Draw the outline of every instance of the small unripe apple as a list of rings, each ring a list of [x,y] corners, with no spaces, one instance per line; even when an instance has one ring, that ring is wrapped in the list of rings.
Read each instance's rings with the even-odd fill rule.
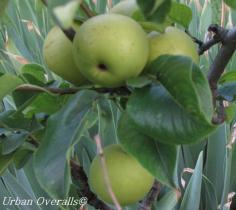
[[[150,49],[149,62],[154,60],[160,56],[165,54],[174,55],[179,55],[186,56],[190,57],[197,65],[199,62],[199,56],[197,52],[197,49],[196,45],[188,35],[184,32],[174,27],[167,27],[164,34],[153,34],[149,36],[150,42]]]
[[[117,14],[103,14],[91,18],[81,25],[74,39],[73,51],[74,55],[74,59],[78,67],[86,78],[95,84],[106,87],[115,87],[124,85],[127,79],[138,76],[142,71],[147,62],[149,51],[149,43],[146,34],[139,24],[129,17]]]
[[[84,84],[86,80],[82,75],[80,72],[73,59],[72,48],[72,43],[65,35],[61,30],[59,27],[53,27],[47,35],[45,41],[44,40],[43,53],[46,64],[47,64],[50,70],[64,79],[74,84],[79,85]]]
[[[124,0],[120,2],[113,7],[111,8],[110,12],[113,13],[119,14],[127,16],[130,16],[131,17],[135,12],[139,10],[139,8],[136,2],[136,0]]]
[[[151,188],[154,181],[154,177],[145,169],[141,166],[137,160],[123,150],[121,146],[117,145],[110,145],[104,149],[104,156],[107,170],[111,187],[119,203],[123,206],[129,205],[137,202],[143,198],[147,194]],[[92,190],[97,194],[99,198],[108,203],[113,205],[113,202],[107,189],[104,178],[104,173],[102,169],[99,156],[96,156],[91,165],[89,175],[89,182]]]

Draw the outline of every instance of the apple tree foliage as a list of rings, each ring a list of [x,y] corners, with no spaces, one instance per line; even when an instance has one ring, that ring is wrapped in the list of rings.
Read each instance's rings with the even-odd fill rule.
[[[157,210],[162,205],[167,209],[173,208],[177,202],[174,190],[181,188],[180,183],[181,176],[178,170],[181,148],[197,143],[201,145],[216,132],[220,133],[215,139],[220,142],[220,134],[226,137],[224,125],[217,126],[211,123],[215,112],[212,99],[212,94],[205,74],[202,69],[186,57],[164,55],[147,65],[143,75],[127,81],[126,86],[131,94],[127,97],[117,92],[110,91],[102,93],[91,86],[82,86],[75,94],[58,94],[52,90],[58,89],[63,90],[72,89],[71,84],[56,77],[48,70],[44,63],[38,46],[42,46],[42,40],[31,37],[24,43],[15,36],[13,40],[15,47],[9,44],[8,48],[22,56],[0,52],[1,59],[6,60],[0,72],[0,98],[2,102],[0,117],[0,172],[7,183],[11,176],[10,184],[14,181],[10,174],[6,175],[13,166],[17,169],[25,168],[25,172],[34,182],[36,187],[52,198],[63,198],[73,195],[79,196],[76,191],[80,189],[80,184],[71,177],[70,159],[78,160],[87,175],[89,164],[96,154],[96,146],[92,138],[98,133],[101,137],[103,146],[119,142],[127,152],[131,154],[161,183],[166,186],[169,190],[156,205]],[[189,7],[177,1],[163,0],[136,0],[141,10],[133,16],[141,25],[158,28],[162,31],[166,24],[177,24],[184,29],[188,29],[193,16],[192,11]],[[203,153],[200,154],[191,166],[196,166],[194,171],[183,194],[180,209],[199,209],[199,205],[201,192],[210,192],[206,200],[211,200],[209,209],[213,209],[219,202],[220,197],[212,185],[211,175],[210,170],[206,171],[208,178],[203,175]],[[48,30],[51,20],[64,27],[70,24],[74,18],[79,21],[84,21],[87,17],[85,13],[80,7],[80,1],[58,0],[50,0],[45,15],[49,15],[47,24],[39,19],[43,16],[33,16],[39,20],[38,26],[44,26]],[[235,100],[236,89],[234,84],[236,75],[233,71],[221,76],[219,92],[220,96],[226,100],[231,101]],[[97,6],[90,1],[85,1],[94,14],[104,13],[106,9],[106,2],[98,1]],[[8,29],[10,34],[16,34],[19,30],[22,37],[26,35],[28,29],[24,27],[20,28],[22,24],[13,23],[15,29]],[[9,1],[5,0],[0,2],[0,15],[5,17],[4,9]],[[230,154],[224,150],[221,155],[222,159],[229,160],[226,170],[230,165]],[[16,7],[17,2],[9,2],[7,14],[14,14],[12,7]],[[225,0],[226,4],[236,10],[235,0]],[[214,155],[215,144],[210,145],[207,156]],[[235,108],[230,107],[227,111],[231,117]],[[175,201],[173,206],[166,208],[170,201]],[[2,18],[5,23],[10,20],[10,15],[6,18]],[[1,48],[5,49],[2,43],[7,40],[0,40]],[[25,1],[25,8],[31,8],[36,13]],[[30,51],[31,47],[38,50],[34,52]],[[19,17],[13,15],[16,21]],[[204,188],[200,189],[202,181]],[[47,35],[45,30],[42,35]]]

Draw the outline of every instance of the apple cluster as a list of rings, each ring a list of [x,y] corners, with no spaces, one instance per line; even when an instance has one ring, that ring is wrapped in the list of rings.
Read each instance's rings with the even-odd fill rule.
[[[118,87],[124,85],[128,79],[136,77],[142,73],[146,65],[160,56],[167,54],[188,56],[196,63],[198,63],[199,57],[194,43],[186,33],[174,27],[168,26],[164,33],[154,32],[146,33],[139,23],[132,19],[132,15],[139,9],[135,0],[124,0],[113,7],[109,13],[96,16],[89,19],[80,26],[73,26],[76,30],[76,34],[72,42],[66,37],[59,27],[54,27],[48,34],[44,43],[43,52],[46,63],[52,71],[66,80],[76,85],[82,85],[88,83],[92,83],[99,86],[106,87]]]
[[[124,85],[128,79],[135,77],[144,73],[145,66],[162,55],[168,54],[175,55],[181,55],[190,57],[195,63],[199,63],[199,57],[194,43],[190,37],[184,32],[177,28],[172,26],[168,26],[164,33],[154,32],[148,33],[142,28],[140,24],[133,19],[133,14],[139,10],[139,8],[135,0],[123,0],[112,8],[109,13],[96,16],[89,19],[80,26],[75,24],[76,34],[72,42],[66,37],[59,27],[54,27],[48,34],[45,40],[43,51],[46,63],[52,71],[66,80],[76,85],[81,85],[91,83],[104,87],[118,87]],[[111,186],[113,191],[119,202],[123,206],[135,203],[142,199],[151,188],[155,178],[145,169],[140,165],[138,161],[128,154],[118,145],[111,145],[104,149],[104,156]],[[104,179],[104,173],[101,167],[99,155],[92,162],[89,174],[89,180],[92,190],[97,194],[99,198],[108,203],[113,204]]]

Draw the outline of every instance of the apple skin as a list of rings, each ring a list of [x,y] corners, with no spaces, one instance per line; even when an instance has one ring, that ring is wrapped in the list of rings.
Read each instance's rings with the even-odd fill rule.
[[[168,54],[171,55],[179,55],[186,56],[190,57],[197,65],[199,62],[199,57],[195,43],[192,40],[186,33],[174,27],[167,27],[164,34],[155,34],[149,35],[150,45],[150,49],[149,62],[150,62],[162,55]]]
[[[86,84],[86,80],[80,72],[75,63],[73,59],[72,47],[72,43],[64,34],[59,27],[56,26],[51,29],[47,35],[45,40],[44,42],[43,51],[44,59],[50,70],[64,79],[76,85]]]
[[[113,13],[119,14],[131,17],[134,13],[135,12],[139,10],[139,8],[136,2],[136,0],[124,0],[120,2],[113,7],[111,8],[110,12]]]
[[[104,157],[106,161],[106,165],[109,177],[110,184],[115,195],[120,204],[120,205],[124,206],[132,204],[137,202],[143,198],[148,193],[151,188],[154,181],[154,177],[145,169],[139,164],[137,160],[130,155],[125,152],[120,145],[110,145],[104,149]],[[100,161],[100,157],[96,156],[91,165],[89,175],[89,181],[91,189],[104,201],[110,204],[113,204],[112,199],[111,199],[106,187]]]
[[[74,39],[73,49],[74,59],[81,72],[87,79],[96,84],[105,87],[116,87],[124,85],[127,79],[138,76],[142,71],[147,62],[149,51],[149,42],[146,34],[139,24],[129,17],[117,14],[105,14],[97,16],[91,18],[81,25]]]

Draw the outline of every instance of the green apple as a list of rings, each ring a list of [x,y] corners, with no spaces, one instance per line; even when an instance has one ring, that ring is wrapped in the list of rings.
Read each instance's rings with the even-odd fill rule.
[[[124,0],[120,2],[113,7],[111,8],[110,12],[113,13],[119,14],[127,16],[130,16],[131,17],[135,12],[139,10],[139,8],[136,2],[136,0]]]
[[[188,35],[184,32],[174,27],[167,27],[164,34],[155,34],[149,35],[150,43],[150,49],[149,62],[150,62],[162,55],[166,54],[173,55],[181,55],[190,57],[197,65],[199,62],[199,56],[198,54],[196,45]]]
[[[110,183],[113,191],[120,205],[124,206],[132,204],[137,202],[143,198],[147,194],[151,188],[154,181],[154,177],[145,169],[139,164],[137,160],[130,155],[125,152],[119,145],[110,145],[104,149],[104,156],[105,160]],[[108,193],[104,178],[104,173],[102,169],[99,156],[96,156],[91,165],[89,173],[89,182],[92,190],[104,201],[110,204],[113,204],[112,200],[109,193]]]
[[[127,79],[138,76],[142,71],[147,62],[149,51],[149,42],[146,34],[139,24],[129,17],[117,14],[103,14],[91,18],[81,25],[74,39],[73,49],[74,59],[78,67],[86,78],[95,84],[106,87],[116,87],[124,85]]]
[[[74,84],[79,85],[84,84],[86,80],[82,75],[76,65],[73,59],[72,47],[72,43],[65,35],[61,30],[59,27],[53,27],[47,35],[45,41],[44,40],[43,52],[44,58],[46,63],[51,71],[52,71],[63,78],[64,79]]]

